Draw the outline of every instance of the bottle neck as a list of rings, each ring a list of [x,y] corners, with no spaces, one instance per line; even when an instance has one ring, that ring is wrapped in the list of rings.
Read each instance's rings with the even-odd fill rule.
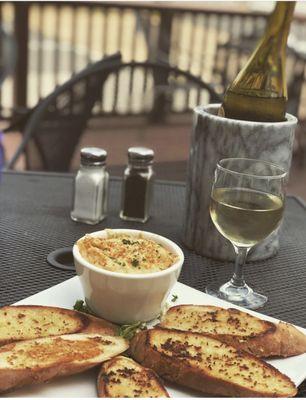
[[[263,37],[253,54],[255,55],[261,52],[263,62],[268,57],[277,57],[281,56],[285,57],[287,42],[290,26],[293,16],[295,6],[295,2],[279,1],[276,5],[274,10],[267,22],[267,26]]]
[[[274,11],[270,17],[267,23],[267,27],[264,36],[263,40],[258,44],[258,49],[262,49],[262,53],[263,58],[273,58],[274,62],[280,61],[280,66],[285,66],[285,64],[287,41],[292,20],[295,6],[295,2],[279,1],[277,3]]]
[[[278,1],[273,12],[268,20],[264,38],[265,42],[271,38],[275,38],[280,46],[286,48],[287,39],[289,32],[290,26],[293,16],[295,6],[296,2],[295,1],[291,2],[285,1]]]
[[[260,96],[265,97],[265,91],[267,91],[271,97],[280,97],[287,98],[287,89],[285,84],[286,80],[285,73],[285,63],[287,39],[294,10],[295,2],[286,2],[278,2],[274,11],[267,22],[267,27],[263,37],[252,54],[246,65],[240,72],[230,86],[229,90],[243,91],[245,95],[249,89],[261,91]],[[274,70],[274,73],[269,73]]]

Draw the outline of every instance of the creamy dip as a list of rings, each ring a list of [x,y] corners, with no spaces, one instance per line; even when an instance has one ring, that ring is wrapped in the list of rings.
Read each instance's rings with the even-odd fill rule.
[[[137,274],[157,272],[167,269],[177,261],[177,256],[158,243],[145,238],[141,234],[137,236],[125,234],[118,234],[109,230],[106,238],[98,237],[87,235],[77,242],[80,253],[85,260],[96,266],[110,271],[131,274]]]

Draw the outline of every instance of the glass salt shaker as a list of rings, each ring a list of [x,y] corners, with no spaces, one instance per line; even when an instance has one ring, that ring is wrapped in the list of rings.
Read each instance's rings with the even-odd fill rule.
[[[89,224],[96,224],[105,218],[107,213],[108,184],[109,180],[109,175],[105,167],[106,163],[107,153],[104,149],[93,147],[88,147],[81,149],[81,163],[80,168],[75,178],[73,209],[71,213],[72,220]]]
[[[133,221],[145,222],[148,220],[151,200],[153,192],[153,182],[154,174],[152,166],[154,155],[154,151],[144,147],[132,147],[128,149],[128,164],[124,172],[124,176],[122,190],[122,194],[120,218],[124,220]]]

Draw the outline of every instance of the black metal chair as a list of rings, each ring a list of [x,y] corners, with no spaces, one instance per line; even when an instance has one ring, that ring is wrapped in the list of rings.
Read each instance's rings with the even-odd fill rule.
[[[169,113],[177,113],[181,114],[188,111],[198,104],[205,104],[212,101],[217,102],[221,99],[215,92],[210,85],[205,82],[199,77],[195,76],[188,72],[166,63],[146,61],[147,62],[134,62],[113,64],[109,70],[109,78],[104,82],[102,97],[107,99],[110,106],[105,114],[122,116],[123,115],[147,115],[152,122],[159,122]]]
[[[87,67],[64,84],[59,87],[25,115],[20,118],[7,129],[6,128],[5,133],[15,129],[20,129],[23,135],[21,143],[13,157],[7,164],[6,169],[13,169],[17,161],[22,154],[25,154],[26,164],[26,170],[63,171],[67,171],[74,149],[80,138],[92,113],[92,109],[97,101],[101,96],[102,87],[104,82],[108,75],[108,66],[113,63],[121,60],[121,54],[116,54],[105,58]]]
[[[97,107],[101,116],[123,116],[140,115],[144,116],[153,123],[165,123],[168,115],[178,113],[182,114],[200,103],[219,102],[220,98],[209,85],[199,78],[177,68],[165,64],[153,62],[138,62],[122,63],[119,58],[110,60],[106,64],[104,60],[91,66],[57,89],[37,106],[26,124],[22,143],[13,157],[8,164],[7,168],[12,169],[20,155],[26,153],[26,168],[30,170],[61,171],[68,171],[76,148],[88,121],[95,113]]]

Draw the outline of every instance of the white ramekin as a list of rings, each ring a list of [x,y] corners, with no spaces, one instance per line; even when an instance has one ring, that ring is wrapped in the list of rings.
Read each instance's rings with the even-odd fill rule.
[[[145,238],[150,239],[160,244],[178,256],[177,262],[165,270],[158,272],[139,274],[128,274],[109,271],[95,266],[87,261],[82,257],[76,244],[73,246],[73,253],[76,270],[81,282],[86,302],[91,309],[98,315],[108,320],[119,324],[132,323],[140,321],[148,321],[157,317],[160,313],[166,301],[168,295],[171,289],[178,279],[184,260],[184,255],[182,251],[175,243],[168,239],[157,234],[144,231],[127,229],[111,229],[115,233],[125,233],[132,236],[137,236],[140,234]],[[89,234],[94,236],[107,237],[107,231],[103,230]]]

